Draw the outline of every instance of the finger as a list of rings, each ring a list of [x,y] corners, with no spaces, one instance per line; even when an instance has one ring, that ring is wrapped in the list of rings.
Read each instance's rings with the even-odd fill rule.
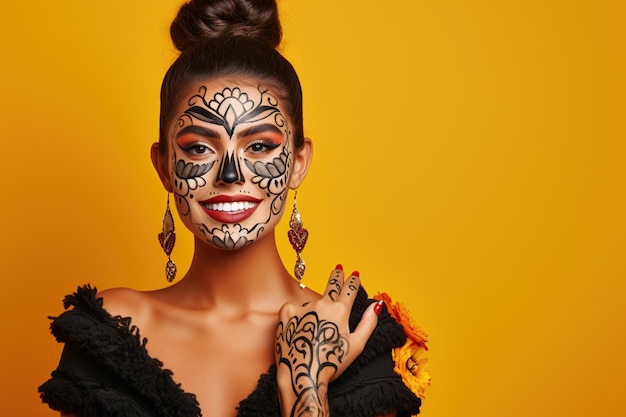
[[[358,353],[360,354],[364,348],[367,342],[373,333],[378,323],[378,319],[382,306],[383,301],[379,301],[370,304],[363,314],[361,320],[350,337],[351,344]]]
[[[340,296],[340,299],[347,301],[351,305],[353,304],[357,293],[360,286],[360,275],[358,271],[354,271],[345,281],[343,284]]]
[[[330,274],[326,288],[323,296],[328,296],[331,300],[336,301],[338,300],[340,295],[343,284],[344,278],[344,274],[342,265],[338,264],[334,270]]]

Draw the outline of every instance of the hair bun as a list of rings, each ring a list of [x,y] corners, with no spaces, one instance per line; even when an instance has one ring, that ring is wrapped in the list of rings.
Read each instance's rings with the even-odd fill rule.
[[[192,47],[198,43],[210,39],[237,36],[242,36],[252,38],[275,49],[281,42],[282,32],[275,0],[190,0],[181,7],[170,28],[170,33],[175,47],[182,52]]]

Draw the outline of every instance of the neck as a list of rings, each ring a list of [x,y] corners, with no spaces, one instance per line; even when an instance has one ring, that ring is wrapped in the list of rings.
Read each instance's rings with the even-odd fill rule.
[[[262,310],[276,310],[285,300],[290,299],[299,288],[297,281],[287,272],[281,261],[272,231],[246,248],[237,250],[218,250],[196,238],[193,260],[188,271],[180,282],[175,286],[184,296],[179,300],[194,308],[218,308],[239,311]]]

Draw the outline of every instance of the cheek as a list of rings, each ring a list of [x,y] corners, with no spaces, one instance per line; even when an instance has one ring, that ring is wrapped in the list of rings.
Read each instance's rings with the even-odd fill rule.
[[[245,166],[247,167],[247,174],[251,177],[251,181],[265,193],[267,197],[282,195],[287,188],[289,175],[291,170],[291,158],[288,147],[284,146],[279,156],[266,161],[253,161],[248,159],[244,159]]]
[[[174,174],[175,178],[185,181],[187,181],[199,179],[203,179],[212,168],[215,164],[215,161],[211,161],[204,163],[199,164],[191,161],[187,161],[180,159],[175,162],[174,169]]]
[[[193,199],[196,192],[203,187],[207,185],[207,178],[210,172],[215,165],[215,161],[199,164],[181,159],[176,159],[176,155],[173,156],[172,179],[173,190],[176,195],[177,206],[181,215],[187,215],[189,212],[189,200]]]

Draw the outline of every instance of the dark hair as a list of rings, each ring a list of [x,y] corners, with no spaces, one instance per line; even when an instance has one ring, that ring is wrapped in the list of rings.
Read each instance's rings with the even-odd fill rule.
[[[303,131],[302,100],[301,86],[294,68],[275,48],[280,44],[282,32],[275,0],[192,0],[181,7],[169,30],[174,44],[181,54],[169,68],[164,78],[161,89],[160,130],[160,149],[163,153],[167,148],[167,127],[173,120],[175,109],[186,93],[190,83],[205,79],[232,76],[247,76],[257,78],[272,88],[280,99],[285,102],[285,109],[292,124],[292,133],[296,149],[302,146],[304,138]]]

